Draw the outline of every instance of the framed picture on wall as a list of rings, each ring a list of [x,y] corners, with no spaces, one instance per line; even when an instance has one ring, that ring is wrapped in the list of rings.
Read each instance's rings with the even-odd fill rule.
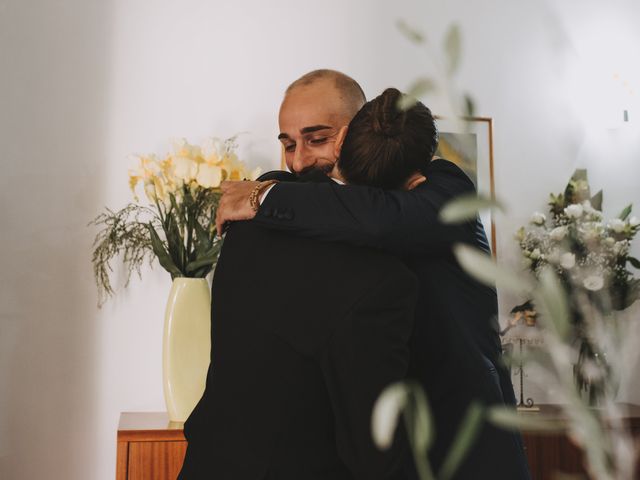
[[[436,155],[457,164],[471,179],[474,183],[478,192],[489,198],[495,199],[493,160],[493,122],[491,118],[483,117],[465,117],[458,119],[443,117],[435,115],[439,134],[439,143]],[[480,215],[494,256],[496,255],[496,239],[495,224],[490,211],[485,211]]]

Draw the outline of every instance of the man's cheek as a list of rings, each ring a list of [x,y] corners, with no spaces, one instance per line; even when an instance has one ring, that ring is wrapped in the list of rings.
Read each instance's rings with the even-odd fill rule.
[[[322,153],[321,151],[320,157],[324,160],[329,161],[333,163],[337,160],[337,157],[335,151],[335,142],[329,142],[323,146]]]
[[[293,172],[293,155],[288,154],[290,155],[284,155],[284,162],[289,171]]]

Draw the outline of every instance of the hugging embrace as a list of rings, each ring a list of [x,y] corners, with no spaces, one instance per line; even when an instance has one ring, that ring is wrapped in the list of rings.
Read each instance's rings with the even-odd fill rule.
[[[317,70],[304,75],[287,88],[279,113],[280,138],[289,172],[268,172],[256,182],[226,182],[217,215],[218,232],[226,226],[226,236],[213,279],[211,329],[212,351],[205,392],[183,427],[189,445],[179,479],[245,480],[418,479],[402,424],[390,450],[376,449],[371,434],[371,411],[376,400],[387,385],[407,378],[421,384],[427,395],[434,421],[435,441],[428,453],[431,466],[438,472],[469,406],[475,401],[487,406],[516,404],[498,333],[496,291],[468,277],[452,255],[452,245],[462,242],[490,251],[481,220],[447,226],[438,220],[439,211],[452,198],[475,191],[473,183],[454,163],[433,156],[439,139],[431,111],[420,102],[403,112],[396,107],[402,93],[390,88],[368,103],[360,86],[348,76],[332,70]],[[521,480],[530,478],[519,433],[498,429],[485,422],[453,478]]]

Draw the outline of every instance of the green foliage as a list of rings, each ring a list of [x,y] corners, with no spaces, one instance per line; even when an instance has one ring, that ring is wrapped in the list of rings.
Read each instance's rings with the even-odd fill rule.
[[[406,110],[410,108],[422,97],[432,93],[438,93],[447,100],[455,117],[473,116],[475,112],[475,102],[469,94],[458,94],[454,89],[454,77],[458,72],[461,64],[463,47],[461,30],[458,24],[451,24],[446,31],[443,38],[442,51],[437,54],[431,51],[431,45],[427,44],[426,34],[400,20],[396,23],[398,30],[413,44],[423,47],[432,58],[437,71],[436,75],[424,75],[416,79],[406,90],[407,95],[398,100],[398,106],[399,110]]]
[[[469,117],[473,117],[475,114],[475,102],[473,99],[473,97],[468,94],[464,94],[463,97],[463,115]]]
[[[549,201],[548,204],[550,208],[551,213],[556,217],[562,214],[567,204],[566,203],[564,194],[554,195],[552,192],[549,197]]]
[[[627,219],[631,213],[632,209],[632,205],[631,204],[627,206],[626,206],[620,214],[618,218],[621,220],[627,220]]]
[[[540,276],[538,287],[535,294],[535,303],[541,310],[542,318],[546,320],[545,326],[553,329],[555,335],[562,340],[566,339],[570,331],[570,313],[569,306],[562,283],[553,269],[549,268],[545,268]]]
[[[432,444],[435,437],[432,418],[426,394],[419,384],[412,382],[406,382],[406,390],[407,398],[404,404],[403,414],[411,448],[413,453],[415,463],[419,474],[422,479],[428,480],[433,478],[433,472],[428,460],[428,452]]]
[[[171,274],[172,278],[181,277],[181,272],[165,248],[162,241],[153,226],[151,222],[149,222],[148,226],[152,245],[154,253],[158,259],[161,266]]]
[[[410,26],[403,20],[399,20],[397,23],[397,27],[403,35],[413,43],[420,44],[425,43],[426,39],[423,33],[416,29]]]
[[[540,307],[543,327],[536,331],[545,347],[527,353],[518,359],[536,367],[536,377],[559,397],[566,420],[518,414],[512,407],[493,407],[484,412],[471,410],[467,415],[468,426],[464,428],[437,478],[451,478],[466,446],[472,443],[473,427],[486,419],[498,427],[542,432],[563,431],[585,451],[585,465],[591,478],[602,480],[618,480],[634,478],[636,444],[620,420],[625,410],[613,399],[618,380],[629,367],[623,352],[636,347],[629,325],[616,325],[617,310],[625,308],[640,297],[640,281],[625,269],[627,264],[640,269],[640,261],[628,255],[629,244],[640,228],[635,220],[628,220],[632,206],[626,207],[617,218],[627,224],[602,221],[603,191],[591,195],[586,169],[576,169],[562,194],[550,194],[549,207],[554,224],[547,230],[545,215],[537,214],[534,221],[536,232],[522,226],[516,236],[533,277],[499,267],[487,254],[465,245],[454,245],[454,253],[462,268],[482,283],[493,284],[535,300]],[[452,111],[472,116],[476,108],[471,97],[459,95],[451,87],[453,75],[459,70],[462,48],[461,34],[455,24],[447,30],[444,41],[444,61],[439,63],[436,55],[431,55],[438,71],[437,82],[427,75],[413,82],[400,108],[410,108],[417,97],[436,91],[453,107]],[[572,362],[578,355],[578,350],[593,346],[606,353],[596,361],[591,358],[585,370],[591,381],[601,381],[606,387],[601,409],[589,408],[589,399],[585,398],[574,378]],[[441,211],[441,220],[454,223],[473,219],[479,210],[497,207],[483,200],[459,199]],[[425,35],[400,21],[397,28],[414,44],[426,44]],[[423,456],[415,456],[421,480],[436,478]],[[412,439],[420,428],[428,429],[429,435],[437,435],[428,421],[410,430]],[[403,401],[397,403],[401,410],[414,408],[410,402]],[[579,329],[575,328],[576,314],[585,320]],[[603,276],[601,286],[592,276]],[[593,343],[581,343],[575,339],[590,339]]]
[[[490,408],[487,413],[487,417],[490,422],[499,427],[508,430],[525,430],[531,432],[541,433],[562,432],[566,427],[565,423],[556,418],[546,418],[539,415],[531,416],[519,414],[513,408],[504,406],[495,406]]]
[[[405,95],[403,95],[399,98],[397,107],[401,110],[407,110],[416,104],[418,98],[437,89],[435,82],[431,79],[427,78],[419,78],[410,86]]]
[[[465,244],[455,244],[453,250],[456,258],[463,269],[470,275],[480,282],[487,285],[492,286],[496,284],[515,293],[525,294],[531,291],[531,284],[527,279],[505,268],[499,267],[493,259],[485,252]]]
[[[604,191],[600,190],[590,199],[590,202],[593,208],[599,211],[602,211],[603,197],[603,192]]]
[[[439,218],[443,223],[454,224],[476,219],[480,211],[490,209],[504,211],[504,208],[500,202],[485,196],[473,194],[462,195],[447,203],[440,213]]]
[[[437,477],[441,480],[448,480],[452,478],[467,454],[469,450],[473,445],[482,426],[485,421],[485,410],[479,403],[472,403],[467,412],[460,426],[456,435],[455,440],[448,453]]]
[[[448,480],[453,477],[470,449],[473,445],[481,428],[485,421],[485,409],[477,403],[471,404],[460,426],[440,471],[436,476],[429,461],[428,454],[437,433],[434,429],[432,416],[427,396],[421,386],[414,381],[403,381],[391,385],[386,388],[378,399],[374,408],[372,419],[372,432],[375,443],[382,449],[390,448],[399,417],[403,417],[418,476],[422,480]]]
[[[617,218],[608,221],[603,218],[602,210],[603,190],[591,196],[586,169],[577,169],[571,178],[562,194],[551,194],[549,204],[552,222],[547,223],[545,215],[538,213],[532,218],[531,227],[518,229],[517,235],[524,261],[534,275],[539,277],[546,267],[551,267],[557,271],[563,288],[568,291],[585,291],[591,300],[602,309],[612,308],[619,310],[626,308],[638,298],[633,275],[627,268],[628,262],[633,266],[635,260],[628,260],[630,245],[639,228],[634,219],[629,219],[632,207],[628,205]],[[575,310],[574,305],[570,305],[571,309]]]
[[[452,24],[448,29],[445,35],[444,44],[444,50],[446,54],[447,64],[446,68],[448,75],[453,75],[458,69],[460,64],[462,47],[461,34],[459,26],[456,24]]]
[[[135,271],[140,277],[142,265],[146,259],[150,265],[153,259],[151,240],[148,232],[148,225],[145,219],[154,215],[150,209],[134,204],[129,204],[124,208],[116,212],[107,209],[88,224],[102,227],[96,236],[93,245],[92,263],[99,296],[99,305],[103,304],[106,299],[114,293],[110,280],[110,273],[112,269],[110,262],[116,256],[122,256],[126,272],[125,287],[129,284],[131,274]]]
[[[587,169],[576,169],[565,189],[564,196],[567,205],[580,203],[591,198],[590,191],[590,187],[588,182]]]
[[[193,191],[185,184],[178,192],[180,199],[170,192],[167,204],[156,201],[155,209],[131,203],[117,213],[107,209],[89,224],[101,227],[94,242],[93,263],[95,280],[99,291],[99,307],[114,293],[110,279],[111,263],[114,258],[123,255],[127,286],[134,270],[140,277],[141,266],[146,257],[150,266],[156,257],[161,266],[170,274],[172,279],[179,277],[203,278],[210,272],[217,262],[222,242],[216,235],[215,224],[215,213],[219,200],[220,192],[213,189],[197,188]]]

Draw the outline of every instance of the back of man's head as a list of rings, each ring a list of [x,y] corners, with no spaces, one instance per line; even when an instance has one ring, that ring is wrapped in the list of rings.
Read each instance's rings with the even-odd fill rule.
[[[328,69],[318,69],[307,73],[290,84],[285,92],[285,98],[296,89],[323,84],[333,87],[334,92],[339,96],[339,103],[342,107],[342,111],[336,113],[344,116],[350,120],[360,109],[366,101],[364,92],[358,83],[351,77],[339,71]]]
[[[431,160],[438,145],[438,131],[431,111],[423,103],[418,101],[409,108],[401,109],[397,105],[403,95],[400,91],[394,88],[388,88],[382,94],[365,104],[350,122],[349,131],[342,145],[338,167],[346,183],[368,185],[386,189],[401,189],[413,173],[422,171]]]

